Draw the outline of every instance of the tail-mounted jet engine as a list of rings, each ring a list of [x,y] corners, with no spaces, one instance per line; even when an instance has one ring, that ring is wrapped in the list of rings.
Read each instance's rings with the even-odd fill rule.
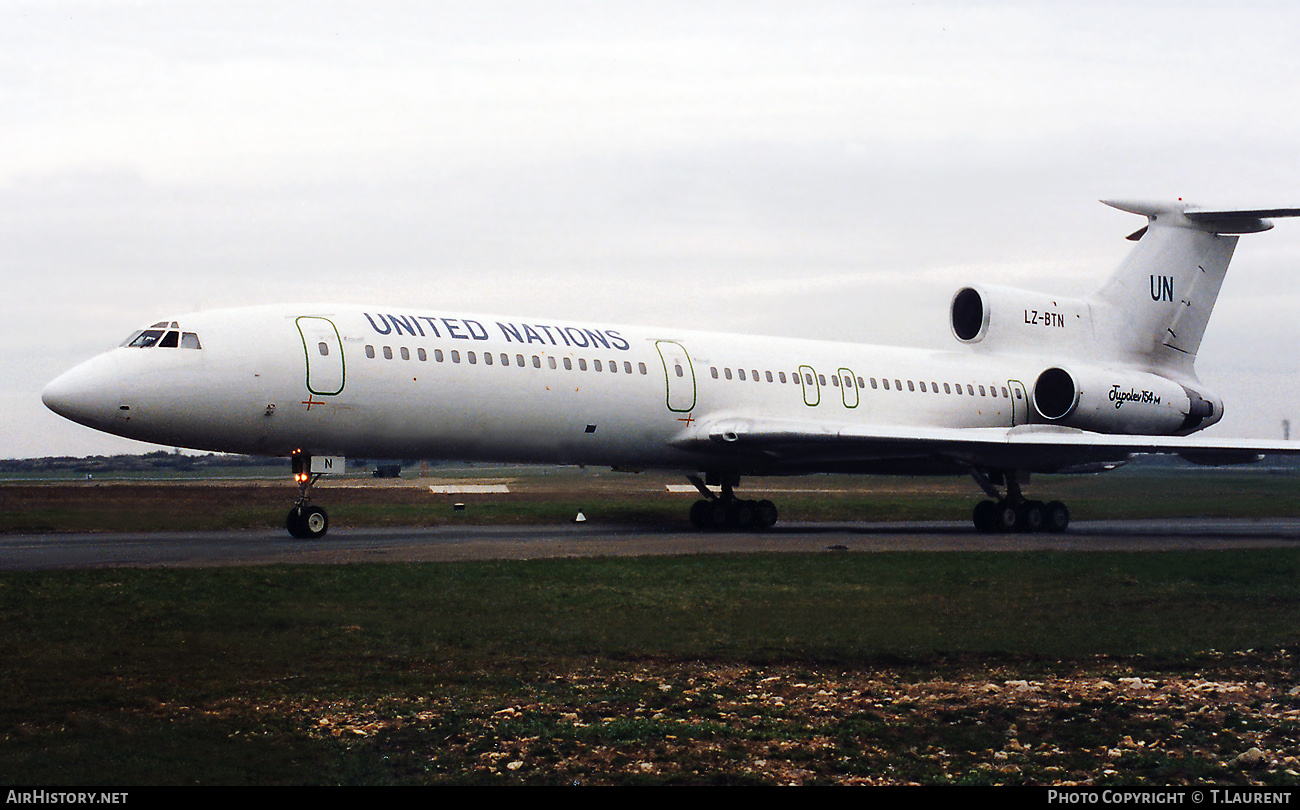
[[[1184,435],[1213,424],[1222,417],[1222,402],[1212,394],[1204,394],[1161,376],[1141,371],[1110,370],[1081,366],[1069,368],[1054,367],[1043,370],[1033,385],[1031,400],[1038,417],[1047,422],[1099,432],[1156,435]]]
[[[1091,311],[1086,301],[1011,288],[992,286],[964,287],[953,296],[950,309],[950,322],[953,333],[960,342],[996,349],[1036,349],[1075,346],[1088,339],[1092,331]]]

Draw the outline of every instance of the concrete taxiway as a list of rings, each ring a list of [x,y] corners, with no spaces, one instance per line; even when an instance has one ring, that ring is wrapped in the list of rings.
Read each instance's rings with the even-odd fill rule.
[[[297,541],[278,530],[129,534],[38,534],[0,535],[0,571],[109,567],[192,567],[298,563],[324,564],[572,557],[781,552],[988,551],[1109,551],[1214,550],[1274,547],[1300,547],[1300,518],[1278,519],[1208,519],[1080,521],[1063,534],[979,534],[963,522],[904,522],[837,524],[786,524],[762,533],[699,533],[678,527],[654,528],[583,524],[517,527],[335,528],[322,540]]]

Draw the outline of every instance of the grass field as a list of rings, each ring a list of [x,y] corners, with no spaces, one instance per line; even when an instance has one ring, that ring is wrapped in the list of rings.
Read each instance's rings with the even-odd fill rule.
[[[230,784],[1297,784],[1300,780],[1300,549],[1182,553],[933,553],[695,556],[658,558],[164,570],[123,569],[0,574],[0,782],[47,785]],[[337,522],[567,521],[579,505],[595,520],[679,520],[688,496],[666,495],[656,480],[599,478],[519,484],[515,496],[467,496],[464,513],[417,485],[321,489]],[[230,501],[216,500],[211,486],[135,490],[78,485],[57,496],[0,486],[7,529],[35,525],[67,530],[86,520],[121,528],[142,511],[146,525],[279,525],[290,486],[230,487]],[[1036,479],[1034,484],[1087,516],[1297,514],[1295,478],[1199,474]],[[831,493],[786,493],[779,498],[793,518],[966,517],[971,499],[967,483],[857,479]]]
[[[549,474],[504,470],[480,470],[474,479],[408,477],[394,482],[355,477],[324,481],[313,490],[314,501],[329,510],[333,526],[488,524],[551,524],[569,522],[580,509],[589,520],[613,524],[687,524],[687,509],[695,493],[668,493],[664,485],[683,483],[679,476],[562,470]],[[0,532],[197,530],[283,527],[285,514],[297,496],[297,487],[285,479],[260,481],[84,482],[0,484]],[[1175,474],[1162,470],[1119,471],[1106,475],[1035,477],[1031,483],[1034,497],[1066,501],[1076,520],[1155,517],[1274,517],[1300,514],[1300,488],[1294,475],[1192,469]],[[783,521],[930,519],[967,521],[981,494],[968,478],[929,479],[859,476],[808,476],[799,478],[747,479],[745,491],[777,501]],[[428,486],[458,480],[509,484],[510,494],[432,494]],[[464,503],[465,510],[452,510],[453,503]]]

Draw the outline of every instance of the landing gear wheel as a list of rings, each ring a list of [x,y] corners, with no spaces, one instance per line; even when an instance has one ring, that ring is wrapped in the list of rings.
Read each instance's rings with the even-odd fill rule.
[[[1030,533],[1040,531],[1045,523],[1045,511],[1043,503],[1038,501],[1024,501],[1017,509],[1016,530]]]
[[[745,530],[754,528],[756,524],[756,503],[748,500],[739,500],[734,502],[731,509],[731,518],[729,522],[729,527],[734,529]]]
[[[977,530],[982,533],[989,533],[995,530],[997,503],[991,500],[987,500],[979,502],[974,509],[973,516],[973,522]]]
[[[324,509],[316,506],[295,506],[288,514],[286,521],[286,528],[293,537],[299,539],[316,539],[323,536],[328,528],[328,516]]]
[[[991,531],[1000,533],[1009,532],[1015,530],[1019,522],[1019,511],[1015,505],[1004,500],[996,503],[991,513],[992,517]]]
[[[692,504],[690,511],[690,520],[693,527],[700,530],[709,530],[715,528],[714,521],[714,513],[712,501],[702,500],[698,500]]]
[[[1070,514],[1068,508],[1060,501],[1047,502],[1044,508],[1044,518],[1043,529],[1048,532],[1057,533],[1064,532],[1070,521]]]
[[[775,505],[772,501],[764,499],[758,502],[756,508],[756,526],[760,529],[768,529],[773,527],[776,523],[778,519],[778,511]]]

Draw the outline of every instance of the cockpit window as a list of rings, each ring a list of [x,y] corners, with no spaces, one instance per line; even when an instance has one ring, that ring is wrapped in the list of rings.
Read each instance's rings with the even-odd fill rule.
[[[161,329],[148,329],[138,334],[128,345],[134,348],[151,348],[156,345],[164,333]]]
[[[192,332],[180,332],[177,321],[168,322],[164,321],[155,324],[148,329],[135,332],[123,342],[122,346],[133,348],[169,348],[202,349],[198,334]]]

